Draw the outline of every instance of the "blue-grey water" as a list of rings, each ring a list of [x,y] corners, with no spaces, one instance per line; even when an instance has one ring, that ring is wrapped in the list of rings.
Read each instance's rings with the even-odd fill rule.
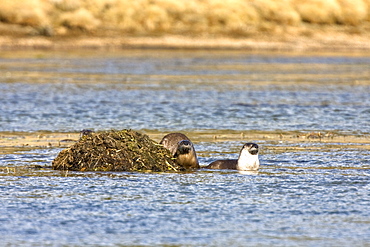
[[[0,246],[338,246],[370,246],[370,150],[369,145],[370,123],[370,54],[264,54],[235,51],[204,51],[142,50],[62,52],[42,51],[24,52],[0,52],[0,140],[3,133],[36,132],[77,132],[85,128],[100,130],[129,128],[140,131],[203,133],[211,130],[225,134],[229,131],[263,131],[279,133],[283,131],[314,132],[331,132],[358,137],[359,143],[330,141],[260,140],[230,140],[222,141],[198,140],[194,143],[202,166],[221,158],[236,158],[239,149],[245,141],[256,141],[261,148],[259,173],[244,174],[233,171],[202,170],[186,173],[106,173],[53,171],[47,167],[62,149],[57,147],[32,148],[19,146],[14,149],[0,146]]]
[[[85,128],[107,129],[118,128],[174,130],[214,129],[247,130],[251,129],[264,130],[337,130],[364,133],[370,133],[369,121],[370,117],[370,56],[317,56],[261,55],[236,52],[146,51],[127,52],[118,53],[86,53],[82,55],[42,54],[37,57],[0,57],[1,70],[0,99],[0,131],[78,131]]]

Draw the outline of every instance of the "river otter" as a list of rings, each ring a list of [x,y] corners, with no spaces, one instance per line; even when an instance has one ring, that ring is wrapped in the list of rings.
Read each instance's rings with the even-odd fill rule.
[[[215,161],[204,168],[209,169],[232,169],[242,171],[249,171],[258,170],[259,166],[258,149],[258,145],[254,143],[246,143],[241,150],[238,159],[218,160]]]
[[[193,144],[187,136],[181,133],[170,133],[163,137],[159,144],[161,144],[170,151],[172,155],[176,158],[176,163],[177,163],[187,169],[198,169],[200,168],[196,153]]]

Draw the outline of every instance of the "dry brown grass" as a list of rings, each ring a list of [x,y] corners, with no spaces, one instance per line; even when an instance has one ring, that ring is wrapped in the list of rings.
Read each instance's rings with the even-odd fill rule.
[[[281,24],[296,25],[302,21],[300,16],[292,4],[291,0],[281,0],[277,1],[267,0],[254,0],[253,3],[262,18],[268,21],[275,22]]]
[[[1,0],[0,21],[5,23],[29,26],[36,28],[48,27],[54,30],[56,34],[67,34],[71,31],[79,30],[90,32],[101,32],[114,30],[123,34],[157,35],[168,34],[183,34],[187,35],[214,34],[246,36],[255,31],[273,32],[279,26],[299,26],[305,23],[327,25],[336,24],[358,26],[366,24],[370,21],[370,0],[189,0],[185,1],[169,0],[137,0],[133,1],[125,0]]]
[[[339,3],[341,7],[341,14],[338,18],[338,22],[344,24],[354,25],[358,25],[367,19],[368,15],[368,7],[364,0],[337,0]]]
[[[295,5],[297,10],[303,21],[310,23],[329,24],[337,23],[336,21],[341,12],[341,8],[337,0],[324,0],[326,1],[318,0],[293,0],[293,4]]]
[[[51,5],[47,1],[43,0],[2,0],[0,10],[0,21],[8,23],[17,24],[36,27],[41,26],[49,25],[50,20],[48,15],[48,11],[50,10]]]
[[[87,10],[83,8],[78,9],[70,12],[64,13],[61,15],[59,20],[61,25],[62,25],[69,28],[74,29],[76,28],[82,30],[87,30],[87,31],[95,29],[100,23],[100,21],[93,16],[92,13]]]
[[[364,0],[364,2],[367,6],[367,21],[370,21],[370,0]]]

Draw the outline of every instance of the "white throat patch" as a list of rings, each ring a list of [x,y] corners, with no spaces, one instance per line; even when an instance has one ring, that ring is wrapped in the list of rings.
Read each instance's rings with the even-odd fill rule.
[[[259,161],[258,154],[254,155],[250,154],[248,150],[244,149],[243,149],[238,159],[237,166],[237,170],[245,171],[258,170],[259,168]]]

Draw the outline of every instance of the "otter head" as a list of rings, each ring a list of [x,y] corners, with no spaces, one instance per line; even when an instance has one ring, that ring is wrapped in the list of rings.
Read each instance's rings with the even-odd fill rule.
[[[187,140],[182,140],[177,143],[177,148],[175,154],[174,153],[174,158],[176,158],[176,162],[180,165],[187,169],[196,169],[200,168],[195,151],[194,147],[191,141]]]
[[[247,143],[245,144],[244,144],[242,149],[241,149],[236,168],[243,171],[258,170],[259,166],[259,161],[258,154],[259,148],[257,144],[253,143]]]
[[[175,152],[175,157],[181,154],[187,154],[192,151],[193,147],[194,148],[192,143],[188,140],[183,140],[179,142],[178,141],[177,147],[176,154]]]
[[[200,168],[197,158],[195,150],[193,145],[189,138],[185,135],[181,133],[172,133],[165,135],[162,139],[160,143],[161,144],[170,151],[174,158],[176,158],[176,163],[177,163],[181,166],[187,169],[196,169]]]
[[[258,150],[259,148],[257,144],[253,143],[247,143],[243,145],[243,151],[244,149],[246,150],[252,155],[256,155],[258,154]]]

